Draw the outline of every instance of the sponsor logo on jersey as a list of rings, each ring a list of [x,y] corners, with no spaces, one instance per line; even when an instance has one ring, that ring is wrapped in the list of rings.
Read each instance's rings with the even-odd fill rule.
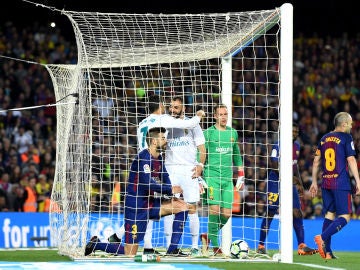
[[[221,154],[226,153],[230,151],[230,148],[228,147],[216,147],[216,152],[221,153]]]
[[[168,142],[168,146],[172,148],[173,147],[177,147],[186,146],[190,145],[190,142],[186,140],[187,141],[184,141],[179,138],[174,138],[173,140],[169,141]]]
[[[323,175],[323,178],[337,178],[339,176],[336,172],[336,174],[327,174]]]

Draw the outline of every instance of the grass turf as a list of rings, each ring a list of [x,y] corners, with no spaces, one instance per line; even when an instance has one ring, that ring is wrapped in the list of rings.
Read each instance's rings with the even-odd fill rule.
[[[359,269],[360,257],[358,252],[337,252],[335,253],[339,258],[335,260],[329,260],[327,261],[323,259],[317,254],[310,256],[298,256],[295,252],[294,255],[293,264],[260,262],[247,262],[239,260],[239,262],[196,262],[186,261],[186,263],[207,265],[213,268],[230,270],[235,269],[247,270],[248,269],[257,269],[266,270],[275,269],[279,270],[284,269],[298,270],[303,269],[315,269],[318,267],[324,269],[329,269],[333,268],[340,269],[355,270]],[[28,249],[24,250],[18,249],[14,250],[8,249],[10,250],[0,250],[0,261],[23,262],[60,262],[73,261],[68,257],[59,255],[56,249],[43,249],[39,250],[35,249]],[[177,263],[170,263],[175,265]]]

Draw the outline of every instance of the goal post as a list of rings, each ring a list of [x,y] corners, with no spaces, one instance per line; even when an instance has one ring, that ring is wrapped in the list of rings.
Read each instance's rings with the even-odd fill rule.
[[[290,4],[283,4],[281,8],[281,18],[282,24],[280,51],[281,51],[280,64],[280,106],[280,137],[280,141],[283,146],[286,146],[280,148],[280,166],[279,171],[280,179],[292,179],[293,175],[293,167],[291,166],[293,157],[292,127],[293,119],[293,82],[293,6]],[[280,181],[280,206],[281,204],[280,213],[281,226],[280,235],[281,258],[282,262],[293,263],[293,234],[292,203],[288,203],[293,201],[292,185],[292,181]]]
[[[282,42],[281,52],[283,57],[280,58],[280,65],[287,68],[280,69],[280,77],[282,78],[280,86],[280,99],[283,101],[288,100],[292,100],[293,93],[292,88],[292,80],[293,26],[293,8],[291,4],[285,4],[280,7],[281,34],[280,38]],[[281,206],[281,223],[282,229],[280,233],[281,261],[288,263],[293,263],[293,248],[292,244],[293,240],[292,229],[293,228],[292,219],[287,218],[292,215],[292,204],[287,204],[283,202],[292,201],[292,193],[287,191],[291,190],[292,186],[292,181],[282,181],[280,188],[285,195],[281,197],[282,201]],[[289,164],[292,164],[292,135],[291,131],[292,121],[292,103],[287,103],[286,108],[283,108],[283,113],[280,113],[280,123],[284,127],[280,133],[280,141],[285,142],[282,144],[288,146],[280,149],[281,153],[281,157],[287,157],[281,161],[285,166],[280,171],[280,179],[292,179],[292,166],[289,172]],[[222,58],[222,100],[228,107],[232,107],[232,55],[229,55]],[[226,250],[230,250],[230,246],[232,239],[232,222],[231,217],[222,229],[222,247]],[[254,32],[250,39],[244,44],[251,44],[262,34],[274,26],[269,24],[266,30],[260,29]],[[229,114],[228,125],[232,127],[232,114],[230,110]],[[233,53],[235,55],[246,46],[243,46]]]
[[[222,71],[222,93],[221,91],[222,102],[227,105],[228,108],[232,108],[232,59],[231,55],[227,55],[229,56],[222,57],[221,61]],[[230,255],[230,248],[232,241],[232,219],[231,216],[222,229],[222,237],[221,246],[223,251],[226,255]],[[229,114],[227,126],[232,126],[232,110],[227,111]]]
[[[207,116],[201,123],[203,130],[213,125],[212,109],[215,104],[221,102],[228,106],[230,115],[228,124],[238,131],[240,150],[244,159],[246,184],[247,188],[233,205],[239,207],[222,230],[220,236],[225,255],[229,253],[231,242],[238,239],[246,240],[252,250],[256,250],[261,222],[264,212],[266,191],[264,186],[271,148],[279,138],[287,145],[290,137],[292,108],[290,104],[292,99],[291,71],[292,59],[290,48],[292,43],[292,9],[290,4],[285,4],[280,9],[206,14],[136,14],[85,12],[57,10],[69,18],[73,28],[77,45],[78,63],[73,65],[47,65],[54,87],[56,98],[60,99],[72,93],[78,94],[69,98],[78,102],[57,108],[57,138],[56,175],[54,181],[50,219],[53,245],[59,247],[59,253],[75,258],[82,258],[87,241],[96,233],[102,242],[123,224],[123,201],[131,161],[137,153],[136,129],[139,122],[148,115],[148,97],[152,94],[162,94],[167,102],[175,95],[182,95],[187,107],[186,116],[192,116],[199,105],[205,109]],[[289,255],[292,224],[292,212],[281,204],[280,219],[272,224],[267,241],[267,249],[282,253],[282,262],[293,262]],[[160,250],[165,250],[164,224],[155,221],[152,244]],[[289,147],[281,147],[281,177],[287,177],[291,170]],[[200,233],[207,231],[207,208],[204,202],[199,205]],[[191,235],[186,224],[180,246],[184,249],[190,248]],[[282,194],[290,194],[291,186],[281,183]],[[291,34],[283,35],[284,30]],[[286,89],[282,85],[285,81]]]

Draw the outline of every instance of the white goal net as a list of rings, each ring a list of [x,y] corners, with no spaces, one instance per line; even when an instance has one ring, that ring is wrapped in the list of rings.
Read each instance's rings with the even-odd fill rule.
[[[270,10],[213,14],[134,14],[62,11],[71,21],[77,42],[78,63],[74,65],[47,65],[53,81],[55,93],[58,100],[67,96],[68,100],[78,102],[57,107],[57,144],[56,175],[52,196],[52,207],[50,215],[53,242],[59,249],[59,253],[73,257],[83,257],[86,243],[92,235],[97,235],[103,242],[123,225],[123,203],[130,164],[137,152],[136,128],[139,122],[148,115],[148,97],[152,94],[161,94],[168,102],[174,95],[182,95],[187,106],[186,116],[193,116],[198,106],[206,111],[207,116],[201,123],[203,130],[213,125],[212,109],[215,104],[221,102],[227,104],[231,116],[228,124],[238,131],[239,143],[245,166],[246,190],[238,194],[234,191],[233,217],[223,230],[222,241],[224,247],[237,239],[243,239],[247,241],[251,249],[255,250],[258,242],[261,219],[265,214],[266,178],[271,147],[279,139],[280,115],[280,44],[287,41],[279,39],[283,30],[281,8]],[[280,247],[280,222],[273,222],[267,241],[267,248],[278,251]],[[152,242],[154,247],[160,250],[166,246],[161,222],[155,222]],[[205,204],[199,204],[199,214],[201,222],[200,233],[207,231],[207,208]],[[186,225],[180,245],[182,249],[190,248],[191,235]]]

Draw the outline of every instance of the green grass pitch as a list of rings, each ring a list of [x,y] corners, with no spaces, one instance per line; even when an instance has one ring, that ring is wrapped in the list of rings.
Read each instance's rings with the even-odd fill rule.
[[[239,260],[239,262],[194,262],[186,261],[186,263],[207,265],[212,268],[231,270],[233,269],[239,270],[256,269],[267,270],[274,269],[278,270],[285,269],[302,269],[333,269],[340,270],[338,269],[355,270],[360,269],[360,252],[334,252],[339,259],[333,260],[329,260],[327,261],[323,259],[317,254],[310,256],[299,256],[294,252],[294,264],[258,262],[246,262]],[[56,249],[43,249],[39,250],[35,249],[18,250],[4,250],[0,250],[0,261],[23,262],[60,262],[73,261],[68,257],[59,255]],[[170,263],[175,265],[177,263]]]

